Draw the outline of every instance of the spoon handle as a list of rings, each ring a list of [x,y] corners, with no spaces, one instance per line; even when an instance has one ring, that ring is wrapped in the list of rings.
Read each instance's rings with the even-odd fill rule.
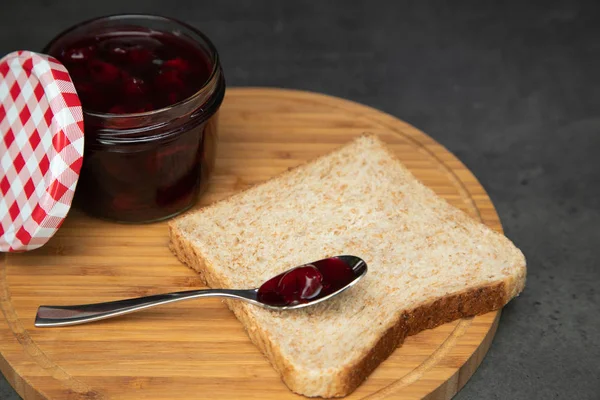
[[[134,312],[156,306],[179,301],[205,297],[228,297],[243,300],[257,304],[257,289],[242,290],[224,289],[201,289],[140,297],[122,300],[91,304],[66,306],[39,306],[35,321],[35,327],[51,327],[73,325],[105,319]]]

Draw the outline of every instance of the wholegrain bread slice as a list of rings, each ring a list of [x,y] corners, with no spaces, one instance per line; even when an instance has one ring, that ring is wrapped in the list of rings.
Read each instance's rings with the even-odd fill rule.
[[[363,258],[369,267],[368,275],[353,288],[331,300],[305,309],[281,312],[267,310],[238,301],[226,301],[255,344],[262,351],[290,389],[306,396],[337,397],[349,394],[410,335],[459,318],[485,313],[502,307],[522,290],[525,284],[526,266],[524,255],[506,237],[477,222],[436,195],[413,176],[376,136],[363,135],[340,149],[213,205],[181,216],[169,224],[171,249],[180,260],[198,272],[210,287],[241,288],[257,287],[267,279],[291,267],[330,256],[350,254]]]

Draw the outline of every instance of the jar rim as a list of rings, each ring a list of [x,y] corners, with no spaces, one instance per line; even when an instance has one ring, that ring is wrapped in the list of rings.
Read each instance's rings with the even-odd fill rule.
[[[56,42],[73,31],[89,24],[101,21],[116,21],[128,19],[142,19],[169,22],[184,27],[200,37],[206,44],[210,53],[212,64],[212,71],[204,83],[195,93],[184,99],[176,103],[154,110],[138,113],[131,113],[119,114],[89,111],[82,107],[83,114],[95,118],[106,118],[117,119],[137,117],[148,117],[155,116],[196,100],[201,96],[205,94],[206,89],[210,89],[214,81],[219,79],[220,71],[220,61],[217,49],[209,37],[197,28],[189,24],[172,17],[167,17],[154,14],[136,13],[128,13],[124,14],[112,14],[88,19],[78,23],[64,30],[55,36],[43,49],[45,54],[51,47]]]

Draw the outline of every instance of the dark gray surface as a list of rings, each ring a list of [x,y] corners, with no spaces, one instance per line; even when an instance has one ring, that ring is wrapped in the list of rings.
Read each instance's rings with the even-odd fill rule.
[[[600,280],[600,9],[593,1],[488,2],[482,1],[429,2],[253,1],[128,1],[90,1],[4,1],[0,15],[0,55],[19,49],[38,49],[61,29],[88,17],[117,12],[150,12],[180,17],[207,32],[220,50],[230,86],[275,86],[310,90],[347,98],[381,109],[415,125],[449,148],[471,169],[491,195],[509,237],[525,252],[529,268],[526,292],[506,307],[494,343],[479,369],[456,399],[600,399],[600,291],[596,290]],[[3,379],[0,383],[0,399],[11,400],[19,398]]]

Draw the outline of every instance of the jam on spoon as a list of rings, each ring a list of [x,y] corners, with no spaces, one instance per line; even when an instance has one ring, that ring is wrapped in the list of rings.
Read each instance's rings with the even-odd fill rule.
[[[272,278],[263,284],[258,291],[258,300],[263,303],[274,306],[289,306],[304,303],[324,297],[344,287],[356,277],[352,267],[337,256],[294,268]]]
[[[355,285],[367,273],[367,265],[361,258],[349,255],[342,255],[302,265],[287,271],[267,281],[258,289],[202,289],[154,295],[102,303],[67,306],[39,306],[35,321],[35,327],[53,327],[80,324],[109,318],[164,304],[203,297],[223,297],[245,301],[254,305],[273,310],[290,310],[306,307],[326,300]]]

